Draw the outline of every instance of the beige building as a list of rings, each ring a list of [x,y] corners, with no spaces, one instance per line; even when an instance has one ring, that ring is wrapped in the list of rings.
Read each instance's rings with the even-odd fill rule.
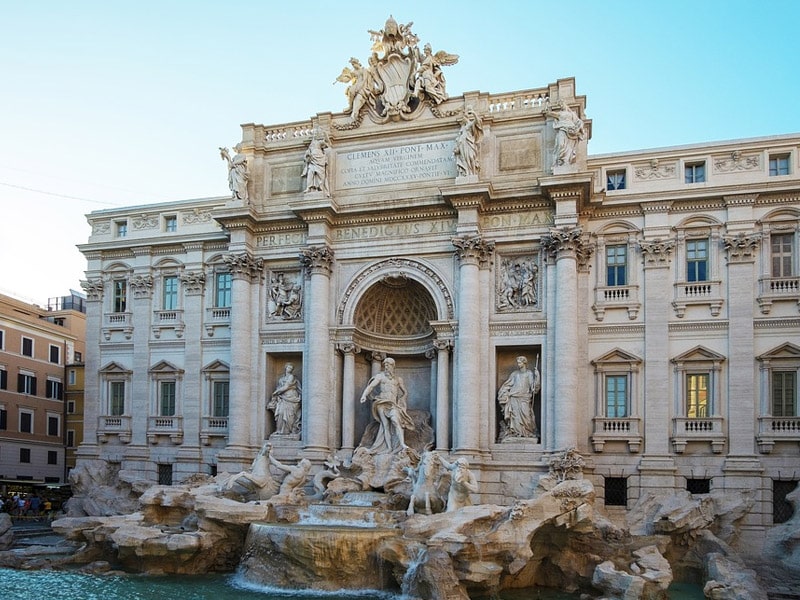
[[[428,419],[435,450],[468,458],[480,484],[480,502],[506,503],[528,496],[553,452],[576,446],[587,462],[586,471],[608,506],[630,506],[647,491],[750,489],[755,504],[743,527],[755,537],[788,515],[784,497],[800,480],[797,380],[800,367],[800,134],[589,156],[592,123],[573,79],[506,94],[471,93],[448,99],[440,77],[443,58],[426,74],[424,57],[409,39],[390,40],[388,22],[382,46],[364,73],[359,63],[347,78],[350,106],[345,113],[320,113],[308,121],[271,126],[247,124],[233,157],[225,150],[232,196],[92,212],[88,217],[93,233],[81,249],[87,258],[88,330],[84,459],[102,458],[161,482],[180,481],[194,472],[241,471],[268,437],[282,461],[308,457],[318,466],[331,454],[350,457],[374,417],[359,399],[370,378],[390,356],[408,391],[407,408]],[[300,413],[280,414],[273,401],[288,362],[301,385]]]
[[[73,454],[81,440],[74,431],[82,432],[82,426],[68,424],[74,419],[71,408],[83,404],[82,382],[75,375],[82,367],[85,350],[85,315],[82,295],[73,293],[69,296],[51,299],[45,309],[5,295],[0,295],[0,478],[7,487],[15,482],[65,484],[69,467],[74,465],[74,458],[70,464],[65,453],[65,443],[70,439],[69,431],[73,432],[71,439]]]

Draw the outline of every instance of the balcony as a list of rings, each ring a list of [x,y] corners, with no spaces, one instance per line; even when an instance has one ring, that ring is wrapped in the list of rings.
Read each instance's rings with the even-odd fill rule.
[[[229,327],[231,311],[230,307],[216,307],[212,308],[206,308],[205,325],[206,332],[209,337],[213,337],[214,333],[216,327]]]
[[[770,278],[759,278],[759,295],[757,299],[760,309],[763,314],[769,314],[773,303],[779,301],[792,301],[797,303],[800,310],[800,277],[792,277]]]
[[[107,443],[111,436],[117,436],[122,444],[130,444],[132,436],[131,417],[126,415],[114,416],[98,416],[97,438],[99,443]]]
[[[698,282],[683,282],[674,284],[674,299],[672,304],[677,317],[682,318],[688,305],[706,305],[710,307],[711,316],[719,316],[723,304],[722,285],[720,281],[700,281]]]
[[[759,417],[759,431],[757,437],[757,441],[760,453],[769,454],[772,450],[776,442],[789,442],[800,443],[800,417],[780,417],[767,416],[763,417]]]
[[[207,446],[211,444],[212,438],[226,438],[228,434],[228,417],[203,417],[200,435],[201,444]]]
[[[181,338],[185,329],[182,310],[158,310],[154,312],[154,321],[152,327],[153,336],[158,340],[161,336],[162,330],[170,329],[175,331],[175,337]]]
[[[128,312],[118,312],[116,313],[108,313],[104,315],[104,325],[102,330],[103,336],[106,341],[110,341],[113,331],[122,331],[127,340],[131,339],[133,331],[132,318],[132,314]]]
[[[675,453],[682,454],[689,442],[710,442],[713,453],[718,454],[722,452],[726,441],[723,429],[724,421],[723,417],[693,418],[680,417],[673,419],[673,431],[672,442]]]
[[[639,418],[624,417],[620,418],[595,417],[593,420],[594,425],[591,439],[593,446],[594,452],[602,452],[606,442],[616,441],[627,442],[630,453],[638,453],[641,447],[642,441]]]
[[[158,444],[159,436],[169,436],[170,440],[173,444],[179,444],[183,442],[183,425],[181,416],[148,416],[147,436],[148,442],[153,445]]]
[[[633,320],[637,318],[641,306],[638,293],[639,287],[634,285],[627,286],[607,286],[595,288],[595,300],[592,308],[598,321],[603,321],[605,315],[605,311],[609,309],[623,309],[627,310],[629,319]]]

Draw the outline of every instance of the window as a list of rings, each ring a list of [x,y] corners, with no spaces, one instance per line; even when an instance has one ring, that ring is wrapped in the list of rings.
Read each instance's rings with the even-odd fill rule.
[[[125,408],[125,381],[111,381],[109,385],[109,414],[112,416],[119,416],[124,414]]]
[[[57,465],[58,463],[58,452],[56,451],[48,451],[47,454],[47,464],[50,465]]]
[[[66,442],[67,447],[74,448],[75,446],[75,431],[73,430],[67,430],[67,444]]]
[[[173,215],[169,215],[164,217],[164,230],[167,232],[173,232],[177,231],[177,217]]]
[[[623,477],[604,477],[604,483],[605,487],[604,496],[605,506],[627,506],[627,478]]]
[[[81,363],[82,361],[82,353],[80,352],[75,352],[74,355],[75,358],[74,359],[76,363]]]
[[[216,273],[215,298],[215,307],[219,308],[231,306],[232,286],[232,280],[231,273]]]
[[[125,280],[113,280],[113,312],[118,313],[125,312],[126,310],[127,284]]]
[[[3,390],[7,389],[7,372],[4,368],[0,368],[0,389],[4,389]]]
[[[19,414],[19,431],[22,433],[33,433],[33,412],[28,410],[20,409]]]
[[[19,455],[19,463],[31,463],[31,450],[28,448],[20,448]]]
[[[49,345],[49,362],[56,364],[60,364],[60,347],[56,345]]]
[[[172,485],[173,479],[173,464],[158,464],[158,485]]]
[[[792,277],[794,273],[793,262],[794,233],[788,233],[786,234],[774,234],[770,235],[771,262],[772,277],[778,278],[783,277]]]
[[[688,282],[708,281],[709,277],[708,268],[708,259],[709,239],[700,239],[698,240],[687,240],[686,244],[687,278]]]
[[[4,330],[0,330],[0,350],[4,349]]]
[[[7,430],[7,411],[5,407],[0,407],[0,430]]]
[[[18,392],[24,394],[32,395],[36,395],[37,388],[36,383],[36,377],[30,374],[26,373],[19,373],[18,376]]]
[[[606,247],[606,265],[607,275],[606,282],[607,286],[625,286],[627,281],[626,275],[627,267],[627,245],[611,245]]]
[[[792,371],[772,371],[772,416],[779,417],[797,417],[797,370]]]
[[[606,187],[607,191],[623,190],[626,189],[626,172],[623,168],[622,170],[611,170],[607,171],[607,183]]]
[[[48,415],[47,423],[49,436],[60,436],[60,418],[55,415]]]
[[[707,418],[710,414],[708,402],[709,398],[709,373],[689,373],[686,377],[686,396],[687,412],[686,416],[689,418]]]
[[[702,479],[688,478],[686,481],[686,490],[691,494],[706,494],[710,493],[710,479]]]
[[[76,409],[76,406],[75,401],[68,401],[67,404],[67,413],[70,414],[74,414]]]
[[[174,416],[176,408],[176,381],[161,381],[159,387],[159,416]]]
[[[769,176],[774,176],[789,175],[789,155],[787,154],[770,156],[769,161]]]
[[[689,184],[705,182],[705,162],[696,162],[694,163],[689,163],[685,164],[685,183]]]
[[[229,381],[213,381],[213,397],[212,416],[217,417],[227,417],[229,414]]]
[[[121,238],[126,237],[128,232],[128,228],[127,221],[119,221],[115,223],[117,236]]]
[[[785,481],[773,480],[773,523],[776,524],[787,522],[792,518],[794,511],[791,504],[785,497],[795,490],[800,482],[796,480]]]
[[[627,406],[628,400],[627,384],[628,380],[627,375],[606,375],[605,380],[606,417],[611,418],[619,418],[628,416]]]
[[[175,310],[178,306],[178,280],[177,276],[168,276],[163,278],[163,310]]]
[[[46,382],[46,398],[59,400],[63,400],[63,386],[62,382],[57,380],[47,379]]]
[[[21,352],[23,356],[33,357],[34,353],[33,347],[34,343],[33,339],[25,337],[22,337],[22,348]]]
[[[75,370],[71,368],[68,372],[68,385],[72,386],[76,385],[77,378],[77,374]]]

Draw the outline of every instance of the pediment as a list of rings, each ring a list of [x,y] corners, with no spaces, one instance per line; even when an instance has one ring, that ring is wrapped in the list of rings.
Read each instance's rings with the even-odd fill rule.
[[[617,364],[621,363],[628,364],[641,364],[642,359],[619,348],[614,348],[614,349],[599,357],[590,362],[594,365],[609,364],[613,363]]]
[[[131,370],[126,368],[118,363],[114,361],[108,363],[103,367],[99,371],[99,373],[107,375],[110,374],[130,374],[133,372]]]
[[[220,373],[230,373],[230,366],[223,361],[219,360],[215,360],[203,367],[202,372],[207,374]]]
[[[701,345],[700,345],[671,359],[673,363],[694,362],[721,362],[725,360],[724,356],[712,350]]]
[[[163,373],[183,373],[183,369],[177,367],[168,361],[164,360],[161,360],[150,368],[148,372],[152,374]]]
[[[789,359],[792,360],[800,360],[800,347],[788,342],[771,350],[757,357],[760,361],[769,360]]]

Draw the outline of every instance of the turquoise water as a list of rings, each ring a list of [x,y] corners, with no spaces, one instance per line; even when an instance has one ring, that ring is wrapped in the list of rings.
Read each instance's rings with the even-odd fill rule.
[[[248,584],[235,575],[219,575],[196,577],[93,576],[59,571],[20,571],[0,569],[0,597],[15,600],[46,600],[53,597],[62,600],[151,600],[155,599],[174,600],[287,600],[292,599],[315,600],[399,600],[401,596],[377,591],[327,593],[277,590]],[[561,592],[540,590],[518,590],[501,593],[500,600],[574,600],[580,596]],[[672,600],[698,600],[704,598],[700,587],[676,584],[670,596]]]

